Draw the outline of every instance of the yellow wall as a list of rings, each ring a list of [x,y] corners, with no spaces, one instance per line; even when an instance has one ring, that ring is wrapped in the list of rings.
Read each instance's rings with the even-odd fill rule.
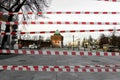
[[[54,48],[55,46],[60,47],[62,46],[61,42],[63,42],[63,37],[60,35],[53,35],[52,37],[51,35],[51,40]]]

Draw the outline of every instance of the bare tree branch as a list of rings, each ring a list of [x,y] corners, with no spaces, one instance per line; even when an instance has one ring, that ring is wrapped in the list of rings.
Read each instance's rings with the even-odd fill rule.
[[[6,8],[1,5],[0,6],[1,8],[7,10],[5,11],[9,11],[10,10]]]
[[[49,6],[47,2],[49,0],[1,0],[0,3],[0,7],[5,10],[9,12],[19,12],[21,9],[23,12],[30,11],[35,12],[44,11],[45,9],[45,8],[49,7]],[[3,49],[4,45],[7,41],[9,36],[7,35],[5,35],[3,36],[2,45],[1,45]],[[18,18],[14,15],[8,15],[8,21],[12,21],[16,19],[13,18]],[[25,20],[29,19],[31,16],[27,15],[22,14],[24,15],[21,17]],[[6,25],[5,33],[6,32],[10,32],[10,25]],[[41,15],[38,16],[43,17],[45,16],[41,14]],[[35,19],[36,17],[37,16],[39,15],[35,15]],[[16,29],[14,27],[11,28]]]
[[[16,6],[17,6],[20,1],[21,0],[17,0],[15,4],[9,9],[10,11]]]
[[[47,7],[49,7],[45,1],[46,0],[43,0],[43,4]]]
[[[22,8],[23,4],[27,1],[25,0],[20,4],[18,6],[14,11],[15,12],[17,12]]]

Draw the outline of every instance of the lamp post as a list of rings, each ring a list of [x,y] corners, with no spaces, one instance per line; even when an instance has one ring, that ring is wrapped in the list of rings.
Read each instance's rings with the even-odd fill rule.
[[[73,36],[73,51],[74,49],[74,34]]]

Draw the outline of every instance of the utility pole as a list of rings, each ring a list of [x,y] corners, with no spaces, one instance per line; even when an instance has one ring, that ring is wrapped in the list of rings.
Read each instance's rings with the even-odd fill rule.
[[[74,34],[73,36],[73,51],[74,49]]]

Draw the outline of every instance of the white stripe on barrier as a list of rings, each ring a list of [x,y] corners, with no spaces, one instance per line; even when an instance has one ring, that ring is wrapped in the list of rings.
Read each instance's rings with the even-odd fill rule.
[[[0,65],[0,69],[3,70],[9,70],[24,71],[40,71],[55,72],[120,72],[120,68],[118,67],[81,67],[83,68],[77,67],[72,67],[74,66],[70,67],[72,66],[66,67],[62,67],[56,66],[58,67],[52,66],[54,67],[44,66],[21,66],[7,65]]]
[[[56,22],[49,21],[43,22],[45,21],[33,21],[29,22],[25,21],[21,22],[4,22],[0,21],[0,26],[1,24],[8,25],[18,25],[23,24],[21,25],[32,24],[43,24],[41,25],[50,24],[51,25],[56,24],[63,25],[61,24],[71,25],[69,24],[76,25],[120,25],[120,22],[88,22],[80,21],[82,22],[76,21],[54,21]]]
[[[18,32],[20,33],[16,32],[10,32],[4,33],[6,32],[1,32],[0,35],[13,35],[22,34],[20,35],[25,34],[42,34],[51,33],[55,33],[55,31],[41,31],[39,32]],[[61,30],[60,33],[69,33],[82,32],[102,32],[109,31],[110,32],[115,30],[113,29],[101,29],[97,30]],[[116,31],[120,31],[120,29],[116,29]]]
[[[18,54],[30,54],[43,55],[59,55],[72,56],[120,56],[120,52],[95,52],[81,51],[63,51],[65,50],[61,51],[51,50],[52,51],[48,50],[0,50],[0,54],[11,54],[9,53]]]
[[[37,15],[44,14],[120,14],[120,12],[114,12],[116,11],[112,12],[108,12],[106,11],[102,12],[98,11],[100,12],[96,11],[93,12],[89,11],[65,11],[67,12],[61,11],[63,12],[59,11],[55,11],[57,12],[11,12],[3,13],[5,12],[0,12],[0,15],[20,15],[25,14],[26,15],[39,14]],[[103,0],[101,0],[101,1],[102,1]],[[114,2],[115,2],[115,1],[114,0]]]

